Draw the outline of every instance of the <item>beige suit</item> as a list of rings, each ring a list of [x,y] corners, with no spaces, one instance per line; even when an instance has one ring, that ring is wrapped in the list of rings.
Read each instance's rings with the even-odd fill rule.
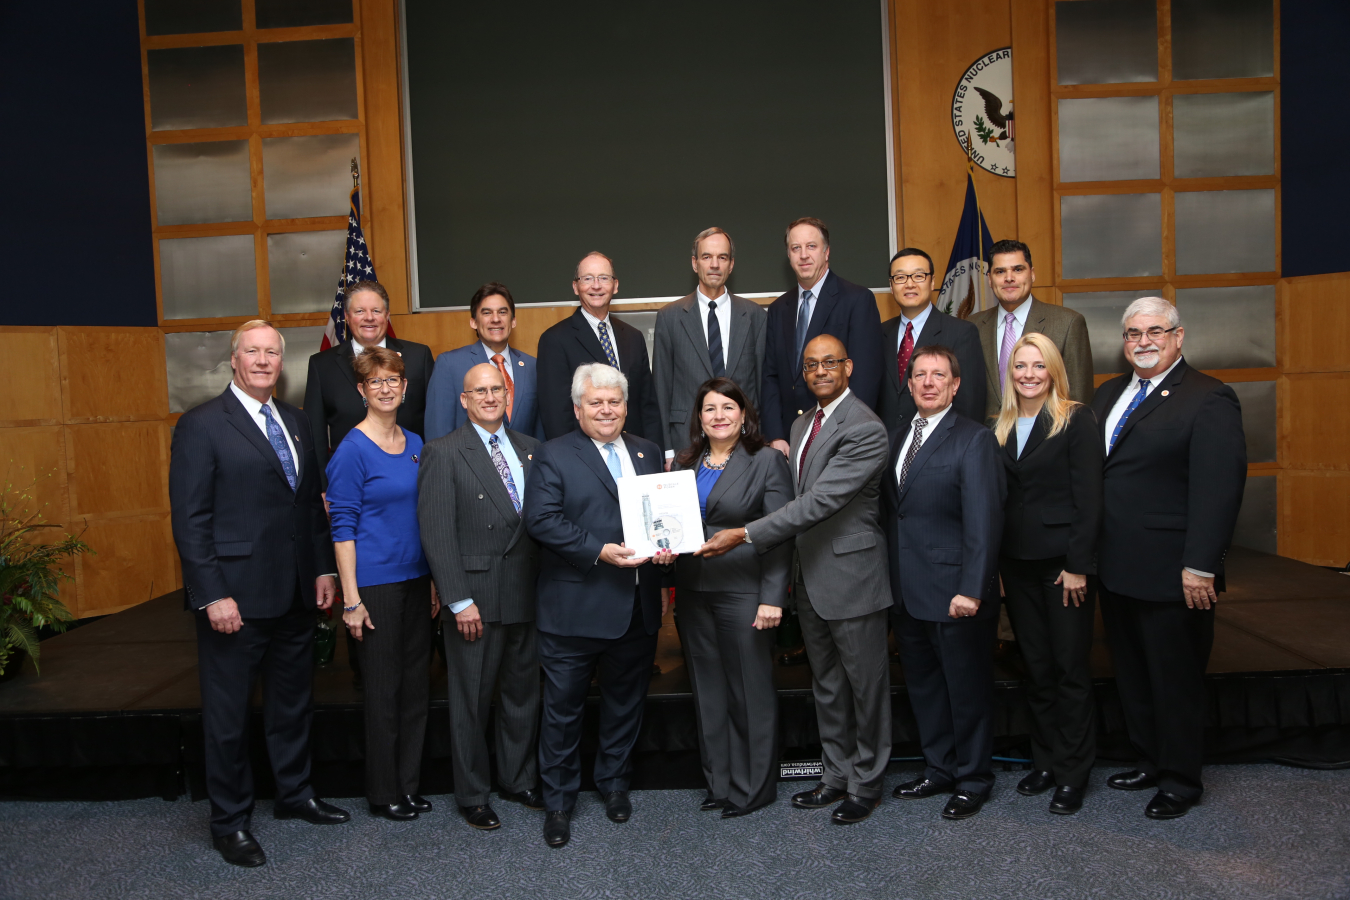
[[[1033,332],[1042,333],[1052,340],[1064,359],[1071,399],[1090,405],[1094,394],[1092,353],[1085,319],[1081,313],[1064,307],[1047,304],[1033,298],[1023,333]],[[1000,305],[970,315],[969,321],[976,325],[979,331],[987,371],[986,416],[995,417],[999,413],[1003,389],[999,381],[998,355],[1001,343],[1004,311]]]

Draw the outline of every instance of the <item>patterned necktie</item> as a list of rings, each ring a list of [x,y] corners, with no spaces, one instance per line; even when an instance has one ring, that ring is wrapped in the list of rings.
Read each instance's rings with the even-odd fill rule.
[[[914,349],[913,326],[912,322],[907,322],[904,337],[900,344],[897,359],[897,367],[902,390],[905,383],[908,364]]]
[[[1147,396],[1150,380],[1140,379],[1139,389],[1122,414],[1113,431],[1107,450],[1107,454],[1111,452],[1129,417],[1144,400]]]
[[[603,444],[603,448],[607,451],[606,462],[607,466],[612,476],[616,482],[622,477],[622,469],[620,460],[617,453],[613,442]]]
[[[499,435],[493,434],[489,440],[492,460],[507,490],[515,510],[519,515],[522,507],[517,488],[511,473],[510,468],[500,448]]]
[[[297,474],[293,458],[287,444],[280,425],[273,416],[269,405],[265,404],[260,409],[266,421],[266,431],[268,440],[281,462],[287,481],[294,492],[297,486]]]
[[[923,437],[923,432],[928,420],[923,417],[918,417],[913,424],[913,438],[907,451],[902,467],[898,485],[899,490],[903,490],[912,464],[922,443]]]
[[[502,354],[492,354],[494,355],[490,358],[504,378],[506,393],[507,417],[509,422],[513,414],[514,392],[514,383],[509,370],[505,364],[504,359]]]
[[[617,369],[620,369],[618,358],[611,341],[606,323],[602,321],[598,323],[598,331],[600,342],[610,365]]]
[[[818,409],[816,413],[810,433],[803,445],[800,454],[798,468],[799,468],[798,475],[799,483],[803,475],[805,463],[809,450],[814,440],[818,434],[823,424],[824,413],[823,409]]]
[[[796,328],[796,357],[799,369],[802,360],[811,313],[810,303],[813,295],[811,291],[807,290],[802,293],[798,312]]]
[[[708,305],[707,328],[708,350],[714,376],[719,377],[725,376],[725,365],[720,325],[716,313],[717,306],[716,301],[709,300]]]
[[[1017,339],[1014,331],[1016,319],[1014,313],[1010,312],[1005,315],[1005,327],[998,361],[999,373],[999,389],[1002,394],[1010,354],[1011,350]]]

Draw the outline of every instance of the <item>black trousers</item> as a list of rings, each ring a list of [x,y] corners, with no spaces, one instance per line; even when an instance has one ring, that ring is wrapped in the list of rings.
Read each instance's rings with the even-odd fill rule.
[[[753,627],[759,605],[759,595],[679,590],[675,619],[690,677],[698,721],[701,758],[707,787],[714,798],[727,799],[736,807],[747,810],[760,808],[776,799],[778,775],[777,754],[778,708],[773,679],[772,650],[775,638],[773,629],[757,630]]]
[[[593,672],[598,669],[600,693],[598,749],[594,765],[594,780],[600,793],[628,789],[632,750],[639,733],[656,648],[657,634],[647,634],[641,609],[636,597],[628,631],[617,639],[557,635],[539,630],[537,638],[539,655],[544,673],[543,712],[539,741],[539,767],[546,810],[572,812],[580,786],[581,766],[579,748],[585,703]]]
[[[1096,579],[1089,576],[1087,596],[1079,606],[1063,605],[1063,587],[1054,583],[1064,569],[1064,556],[1039,560],[1020,560],[1003,557],[1000,562],[1006,605],[1030,679],[1024,686],[1032,717],[1031,746],[1036,770],[1052,772],[1057,786],[1084,787],[1095,759],[1095,706],[1090,661],[1094,627]]]
[[[1117,687],[1130,740],[1138,755],[1138,769],[1157,778],[1160,789],[1187,799],[1197,799],[1203,791],[1201,772],[1203,757],[1203,733],[1208,701],[1204,678],[1214,638],[1214,610],[1189,609],[1183,601],[1148,601],[1113,593],[1103,586],[1100,591],[1103,617],[1115,669]]]
[[[364,678],[365,762],[365,792],[370,804],[392,804],[403,796],[418,793],[429,700],[429,665],[431,648],[430,613],[430,575],[401,582],[361,587],[359,592],[374,627],[363,631],[360,651]]]
[[[222,836],[250,828],[254,800],[254,783],[249,757],[248,724],[252,689],[258,677],[262,676],[264,733],[276,786],[276,805],[295,806],[315,796],[310,783],[314,614],[300,605],[298,594],[294,606],[284,617],[244,619],[240,631],[228,635],[213,630],[205,612],[196,615],[199,674],[205,744],[206,786],[211,805],[211,835]]]

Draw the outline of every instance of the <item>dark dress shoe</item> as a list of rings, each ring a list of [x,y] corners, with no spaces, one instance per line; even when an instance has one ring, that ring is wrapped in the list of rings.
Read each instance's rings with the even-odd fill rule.
[[[518,803],[529,809],[541,811],[545,809],[544,802],[540,791],[535,788],[530,788],[520,792],[499,791],[499,797],[506,801]]]
[[[947,819],[958,820],[972,817],[978,813],[987,799],[987,795],[976,794],[969,791],[957,791],[951,797],[942,812],[942,817]]]
[[[1147,806],[1145,810],[1146,817],[1159,820],[1173,819],[1183,817],[1197,801],[1196,799],[1186,799],[1160,789]]]
[[[1155,776],[1148,775],[1140,770],[1131,770],[1110,776],[1107,781],[1107,785],[1114,789],[1126,791],[1135,791],[1156,788],[1157,780]]]
[[[1067,815],[1073,814],[1080,810],[1082,806],[1085,789],[1081,787],[1059,786],[1055,791],[1049,806],[1049,811],[1056,814]]]
[[[808,664],[809,661],[804,646],[780,654],[777,661],[780,666],[792,666]]]
[[[350,821],[350,814],[346,811],[316,798],[312,798],[296,806],[278,806],[274,808],[274,818],[279,819],[299,818],[312,824],[324,825],[341,824]]]
[[[499,828],[501,824],[496,812],[488,805],[479,805],[475,806],[460,806],[459,810],[468,825],[480,830],[493,830]]]
[[[730,806],[729,800],[715,798],[709,793],[702,802],[700,806],[700,811],[715,811],[724,809]]]
[[[557,848],[563,846],[570,840],[570,817],[568,813],[563,811],[547,811],[543,828],[544,838],[548,846]]]
[[[792,798],[792,805],[798,808],[811,809],[821,808],[832,805],[846,797],[847,791],[829,786],[821,782],[812,790],[795,794]]]
[[[951,794],[953,790],[951,783],[938,783],[922,777],[899,785],[892,792],[893,797],[897,799],[921,799],[942,794]]]
[[[427,813],[432,811],[433,807],[429,801],[419,795],[404,795],[403,802],[419,813]]]
[[[625,823],[631,818],[632,808],[627,791],[611,791],[603,795],[606,816],[612,821],[618,823]]]
[[[865,798],[852,794],[848,794],[846,799],[835,809],[831,816],[832,823],[844,825],[859,822],[867,818],[880,803],[880,798]]]
[[[213,845],[225,861],[233,865],[244,867],[256,867],[264,865],[266,861],[265,853],[249,831],[242,830],[228,835],[213,837]]]
[[[392,804],[370,804],[370,811],[372,815],[379,816],[394,821],[410,821],[418,818],[418,812],[405,802],[401,800]]]
[[[1053,774],[1047,771],[1033,771],[1022,779],[1015,788],[1020,793],[1027,796],[1036,796],[1055,786],[1055,782]]]

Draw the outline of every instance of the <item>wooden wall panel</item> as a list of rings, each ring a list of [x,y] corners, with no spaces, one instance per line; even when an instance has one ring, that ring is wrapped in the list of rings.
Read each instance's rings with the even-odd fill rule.
[[[1280,554],[1317,565],[1342,567],[1350,563],[1350,473],[1326,471],[1319,472],[1286,470],[1279,474],[1278,497],[1278,545]]]
[[[366,152],[363,200],[365,218],[370,219],[367,235],[380,280],[390,294],[391,312],[402,313],[410,312],[410,290],[404,190],[402,109],[398,37],[398,0],[361,0],[359,7],[361,33],[358,45],[362,63]]]
[[[0,470],[4,471],[0,483],[13,486],[13,491],[31,494],[34,499],[34,508],[48,524],[67,527],[70,521],[66,469],[66,455],[63,429],[59,426],[0,428]]]
[[[1284,316],[1284,338],[1280,351],[1284,372],[1313,372],[1350,371],[1350,272],[1286,279],[1281,282],[1282,301]],[[1341,407],[1341,414],[1350,420],[1350,408]]]
[[[0,426],[56,425],[62,420],[58,342],[55,328],[33,327],[7,327],[0,334],[0,359],[4,359],[10,375],[27,379],[24,389],[0,392]]]
[[[163,333],[158,328],[62,327],[58,331],[64,416],[66,423],[122,421],[164,418],[169,414]]]
[[[169,511],[167,476],[169,456],[169,426],[164,420],[155,421],[77,425],[66,427],[69,462],[70,495],[72,515],[101,518]]]
[[[79,616],[101,615],[119,611],[181,587],[178,562],[173,546],[170,519],[166,512],[152,515],[96,520],[90,522],[82,537],[97,551],[81,559],[78,573],[80,592]]]
[[[1043,0],[1010,0],[1016,122],[1016,238],[1029,245],[1033,256],[1044,261],[1036,271],[1039,288],[1034,295],[1043,302],[1061,304],[1059,292],[1044,289],[1054,284],[1054,207],[1052,157],[1053,142],[1050,88],[1051,68],[1049,38],[1050,5]],[[995,240],[1011,235],[994,234]]]

